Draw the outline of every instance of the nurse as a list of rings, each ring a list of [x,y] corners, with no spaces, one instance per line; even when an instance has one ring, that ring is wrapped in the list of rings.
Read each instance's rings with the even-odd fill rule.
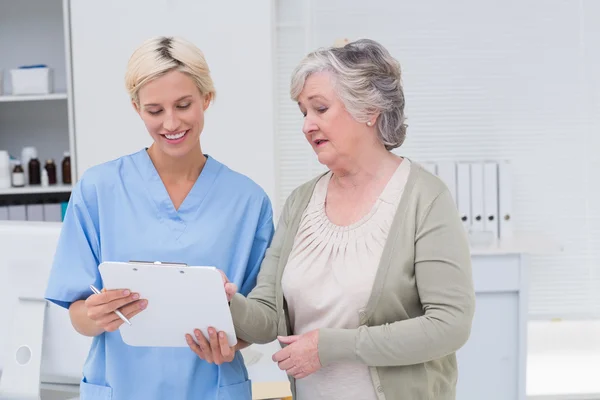
[[[82,400],[222,399],[243,400],[251,398],[251,387],[239,348],[229,349],[235,352],[233,360],[219,365],[204,362],[188,348],[154,348],[130,347],[123,342],[118,329],[122,322],[112,311],[118,308],[132,319],[148,305],[142,294],[111,290],[95,295],[90,291],[89,284],[102,288],[98,265],[104,261],[144,260],[181,262],[193,265],[213,265],[224,271],[234,285],[245,295],[255,286],[258,270],[273,233],[272,208],[266,193],[250,179],[230,169],[202,151],[200,137],[204,124],[204,114],[216,94],[208,66],[201,51],[192,44],[180,38],[159,37],[146,41],[133,54],[127,66],[126,85],[134,107],[154,141],[150,147],[88,169],[74,187],[66,214],[46,294],[48,300],[68,309],[72,324],[79,333],[94,338],[84,369],[80,388]]]

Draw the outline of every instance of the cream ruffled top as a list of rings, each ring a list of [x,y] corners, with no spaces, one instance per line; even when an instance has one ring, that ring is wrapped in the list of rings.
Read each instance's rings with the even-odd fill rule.
[[[359,325],[359,314],[367,305],[383,249],[410,171],[410,161],[405,158],[395,172],[369,212],[357,222],[347,226],[339,226],[331,222],[326,213],[325,204],[328,185],[332,176],[331,172],[322,177],[317,184],[308,206],[303,215],[282,280],[282,287],[287,304],[294,334],[301,334],[318,328],[333,328],[356,329]],[[367,366],[359,363],[335,363],[322,368],[318,372],[296,382],[298,400],[328,400],[336,398],[349,398],[365,400],[375,400],[376,396]]]

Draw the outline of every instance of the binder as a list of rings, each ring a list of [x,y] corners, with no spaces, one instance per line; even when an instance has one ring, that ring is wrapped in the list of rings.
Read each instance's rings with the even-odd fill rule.
[[[9,220],[8,206],[3,204],[0,204],[0,221],[4,221]]]
[[[439,178],[445,183],[449,190],[456,205],[457,202],[457,178],[456,163],[452,161],[446,161],[437,163],[437,170]]]
[[[469,231],[471,227],[471,194],[470,171],[470,167],[468,163],[459,162],[456,166],[457,176],[457,205],[461,219],[466,230]]]
[[[499,229],[500,239],[507,239],[513,237],[513,183],[512,166],[509,161],[500,161],[498,170],[499,212],[500,219]]]
[[[16,221],[27,221],[26,206],[24,205],[10,205],[9,204],[8,209],[9,220]]]
[[[26,206],[27,216],[27,220],[30,221],[44,221],[44,214],[43,205],[41,204],[29,204]]]
[[[47,203],[43,205],[44,219],[45,221],[56,222],[62,222],[63,218],[62,219],[62,214],[61,205],[58,203]]]
[[[483,188],[484,180],[483,163],[479,162],[469,163],[471,178],[471,231],[484,231],[484,186]]]
[[[499,239],[499,221],[498,214],[499,216],[498,201],[498,164],[495,162],[486,162],[484,165],[484,230],[493,233],[495,239]]]

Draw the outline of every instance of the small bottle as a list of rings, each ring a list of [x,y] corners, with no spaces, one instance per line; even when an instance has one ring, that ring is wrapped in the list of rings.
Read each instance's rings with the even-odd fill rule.
[[[71,176],[71,165],[70,154],[67,150],[67,152],[64,152],[64,157],[62,161],[62,180],[63,184],[70,184],[72,183]]]
[[[49,180],[48,171],[45,169],[42,170],[41,179],[41,183],[42,187],[46,187],[49,186]]]
[[[44,169],[47,171],[49,185],[53,185],[57,183],[57,171],[56,166],[53,159],[48,159],[46,162]]]
[[[13,187],[24,187],[25,185],[25,175],[24,171],[20,162],[16,162],[12,172],[12,183]]]
[[[41,169],[41,165],[38,159],[34,157],[35,158],[31,158],[28,164],[29,180],[29,184],[32,185],[39,185],[41,182],[41,175],[40,177]]]

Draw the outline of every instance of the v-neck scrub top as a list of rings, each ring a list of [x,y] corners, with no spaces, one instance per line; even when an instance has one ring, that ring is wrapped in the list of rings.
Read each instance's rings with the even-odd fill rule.
[[[196,182],[177,211],[146,150],[146,149],[88,169],[73,189],[65,217],[45,297],[64,308],[91,295],[89,284],[102,288],[98,265],[104,261],[122,261],[139,260],[181,262],[190,265],[212,265],[224,271],[238,287],[241,294],[247,295],[255,285],[260,265],[273,234],[272,207],[267,195],[257,184],[243,175],[233,171],[210,156]],[[118,331],[102,333],[94,338],[84,369],[80,390],[82,400],[188,399],[245,400],[251,398],[251,385],[239,351],[232,362],[218,366],[202,360],[188,348],[166,348],[134,347],[126,345]]]

